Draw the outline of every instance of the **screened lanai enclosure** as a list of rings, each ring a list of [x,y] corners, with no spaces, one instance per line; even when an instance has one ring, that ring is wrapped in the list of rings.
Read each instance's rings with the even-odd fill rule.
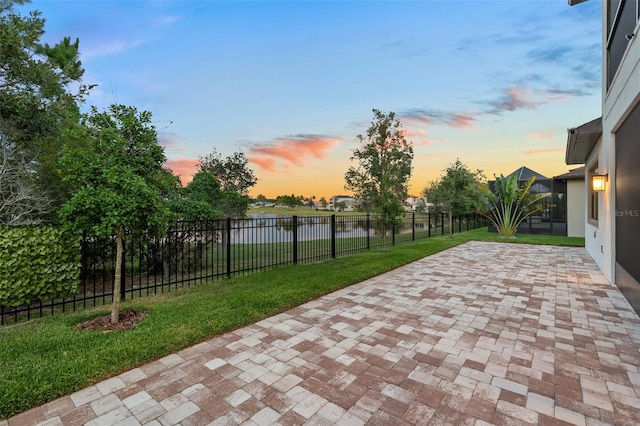
[[[526,167],[522,167],[517,170],[504,177],[507,178],[515,174],[520,186],[533,176],[537,177],[531,188],[531,192],[535,194],[544,194],[545,196],[541,201],[544,207],[539,211],[530,216],[521,223],[518,229],[518,233],[525,234],[537,234],[567,236],[567,184],[566,179],[558,179],[562,176],[552,179],[548,178]],[[489,181],[489,186],[492,191],[495,189],[495,181]],[[489,225],[489,232],[497,232],[494,226]]]

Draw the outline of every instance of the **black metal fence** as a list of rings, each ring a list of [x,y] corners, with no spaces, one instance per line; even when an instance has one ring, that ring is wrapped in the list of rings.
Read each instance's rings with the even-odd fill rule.
[[[387,245],[393,245],[449,233],[449,220],[446,214],[432,214],[424,215],[408,214],[395,226],[385,230],[381,221],[369,215],[352,216],[266,217],[259,215],[245,219],[229,219],[218,221],[179,222],[168,228],[163,237],[126,235],[121,280],[116,287],[122,300],[160,293],[217,279],[251,273],[275,266],[319,262]],[[71,297],[13,308],[0,307],[0,325],[21,320],[107,304],[112,301],[115,266],[115,238],[101,239],[86,237],[82,243],[82,266],[78,292]],[[474,214],[454,216],[453,231],[457,233],[487,225],[485,219]]]

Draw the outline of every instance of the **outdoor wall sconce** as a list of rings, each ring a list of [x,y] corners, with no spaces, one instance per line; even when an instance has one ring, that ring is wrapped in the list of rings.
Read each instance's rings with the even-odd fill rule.
[[[607,181],[607,176],[606,174],[604,175],[593,175],[592,180],[592,187],[593,191],[604,191],[605,189],[605,185]]]

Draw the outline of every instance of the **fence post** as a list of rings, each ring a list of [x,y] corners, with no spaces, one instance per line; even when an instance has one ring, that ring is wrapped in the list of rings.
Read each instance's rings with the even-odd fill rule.
[[[292,227],[293,236],[292,234],[293,242],[293,263],[296,264],[298,263],[298,235],[297,226],[298,220],[297,222],[298,217],[294,214],[292,217]]]
[[[428,212],[428,236],[430,239],[431,235],[431,214],[432,213]]]
[[[461,228],[462,222],[461,223],[462,219],[461,214],[460,213],[458,216],[458,225],[459,233],[463,232],[462,231],[462,226]]]
[[[396,228],[395,230],[396,224],[394,223],[392,223],[392,245],[395,245],[395,232]]]
[[[167,264],[166,266],[168,283],[170,289],[172,270],[172,255],[171,257],[172,251],[172,240],[171,238],[176,236],[172,236],[171,237],[171,233],[167,241],[167,255],[166,259]],[[164,274],[163,277],[163,281],[162,292],[164,292]],[[164,258],[164,247],[162,250],[163,260]],[[175,234],[176,231],[173,228],[171,232]],[[163,264],[163,275],[164,273],[165,267]]]
[[[370,225],[371,227],[370,219],[370,215],[371,214],[367,213],[366,218],[366,248],[369,249],[370,249]]]
[[[412,241],[415,241],[415,212],[412,212]]]
[[[226,261],[227,269],[227,277],[230,278],[231,274],[231,241],[230,243],[231,237],[231,219],[229,216],[226,220],[226,251],[227,257]]]
[[[444,235],[445,231],[444,233],[444,214],[442,211],[441,216],[441,235]]]
[[[336,215],[332,213],[331,218],[331,256],[332,258],[336,258]]]

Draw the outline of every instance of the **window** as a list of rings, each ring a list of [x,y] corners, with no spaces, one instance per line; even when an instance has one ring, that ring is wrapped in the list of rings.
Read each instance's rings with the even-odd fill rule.
[[[598,174],[598,164],[596,160],[589,168],[588,171],[588,183],[587,181],[589,198],[588,201],[588,222],[593,225],[597,227],[598,226],[599,192],[593,190],[593,176]]]
[[[634,34],[635,28],[640,16],[640,0],[613,0],[607,2],[607,89],[615,76],[631,38],[627,38]]]

